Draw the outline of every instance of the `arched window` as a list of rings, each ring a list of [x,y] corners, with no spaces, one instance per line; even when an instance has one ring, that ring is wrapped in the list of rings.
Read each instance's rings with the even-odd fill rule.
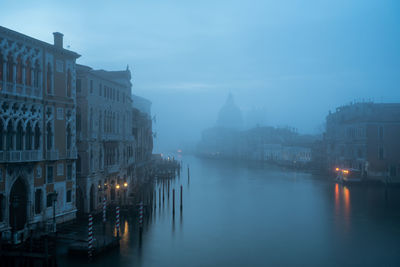
[[[38,123],[37,123],[35,127],[34,136],[34,148],[35,150],[39,150],[40,148],[40,138],[41,134],[40,129]]]
[[[66,144],[68,150],[71,149],[71,129],[70,124],[68,124],[66,133],[67,137]]]
[[[22,69],[23,69],[21,57],[19,55],[17,59],[16,74],[16,81],[18,84],[22,84],[23,80],[22,77]]]
[[[26,62],[25,75],[25,83],[27,86],[31,86],[32,85],[31,83],[32,79],[31,74],[31,64],[29,60],[29,58]]]
[[[17,126],[16,139],[16,150],[22,150],[23,138],[23,131],[22,122],[20,121]]]
[[[52,137],[53,139],[53,134],[50,120],[47,124],[46,129],[47,134],[46,138],[47,146],[47,150],[51,150],[53,146]]]
[[[13,68],[14,62],[13,64],[13,59],[11,55],[11,53],[8,57],[7,62],[7,82],[13,83],[11,82],[15,81],[13,79],[13,72],[14,74]]]
[[[47,69],[46,83],[47,89],[47,94],[52,94],[52,70],[50,62],[49,64],[48,62]]]
[[[71,97],[71,83],[72,85],[71,80],[71,73],[69,69],[68,68],[67,75],[67,97]]]
[[[89,131],[92,132],[93,132],[93,108],[90,108],[90,114],[89,127]]]
[[[9,150],[13,150],[13,138],[14,132],[13,127],[11,119],[8,123],[7,129],[6,142],[6,149]]]
[[[40,66],[37,60],[36,63],[34,67],[34,86],[35,88],[39,88],[40,70]]]
[[[29,121],[26,127],[25,140],[25,149],[28,150],[32,150],[32,136],[33,136],[31,124]]]
[[[81,113],[79,108],[77,108],[76,115],[76,129],[79,133],[81,130]]]

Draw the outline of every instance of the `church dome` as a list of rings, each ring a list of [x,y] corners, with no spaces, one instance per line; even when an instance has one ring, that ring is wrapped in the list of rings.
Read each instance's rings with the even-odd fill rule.
[[[239,107],[235,104],[234,99],[232,94],[229,94],[228,98],[227,98],[226,102],[220,110],[218,116],[217,122],[217,126],[227,128],[231,128],[240,129],[243,125],[243,120],[242,113]]]

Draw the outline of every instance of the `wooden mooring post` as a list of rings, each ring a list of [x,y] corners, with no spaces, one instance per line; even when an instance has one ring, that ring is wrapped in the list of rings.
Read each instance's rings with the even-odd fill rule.
[[[175,216],[175,189],[172,190],[173,197],[172,210],[173,216]]]

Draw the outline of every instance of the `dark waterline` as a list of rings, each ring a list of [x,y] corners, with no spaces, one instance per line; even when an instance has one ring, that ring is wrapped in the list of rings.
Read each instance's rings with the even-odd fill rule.
[[[400,189],[380,186],[344,186],[336,184],[329,178],[313,175],[308,173],[285,170],[272,166],[262,166],[204,159],[193,157],[183,157],[184,166],[181,178],[172,183],[171,190],[175,189],[178,197],[179,188],[182,183],[184,200],[183,213],[179,209],[179,200],[177,196],[175,217],[172,216],[172,192],[169,199],[166,193],[164,207],[157,207],[144,229],[141,244],[139,240],[136,218],[122,218],[122,237],[120,249],[109,253],[93,261],[89,265],[98,266],[355,266],[400,266]],[[88,266],[87,262],[68,259],[60,256],[60,266]],[[188,185],[186,165],[190,165],[190,182]]]

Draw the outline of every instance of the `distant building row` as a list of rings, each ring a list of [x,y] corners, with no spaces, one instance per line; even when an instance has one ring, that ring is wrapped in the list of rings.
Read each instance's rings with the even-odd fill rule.
[[[198,152],[203,155],[215,157],[224,157],[251,160],[268,161],[292,167],[298,166],[322,170],[334,173],[335,168],[357,170],[364,179],[371,180],[378,180],[386,182],[400,182],[400,104],[368,103],[358,103],[339,107],[334,113],[330,112],[326,119],[326,129],[323,136],[300,135],[292,129],[288,128],[258,127],[248,130],[240,130],[232,123],[220,123],[223,117],[219,116],[217,126],[204,131],[198,147]],[[232,117],[237,117],[237,111],[227,114],[226,104],[221,110],[225,111],[224,116],[231,120],[223,120],[225,122],[233,121]],[[227,102],[230,106],[235,107],[231,95]],[[239,117],[236,121],[240,121]]]

